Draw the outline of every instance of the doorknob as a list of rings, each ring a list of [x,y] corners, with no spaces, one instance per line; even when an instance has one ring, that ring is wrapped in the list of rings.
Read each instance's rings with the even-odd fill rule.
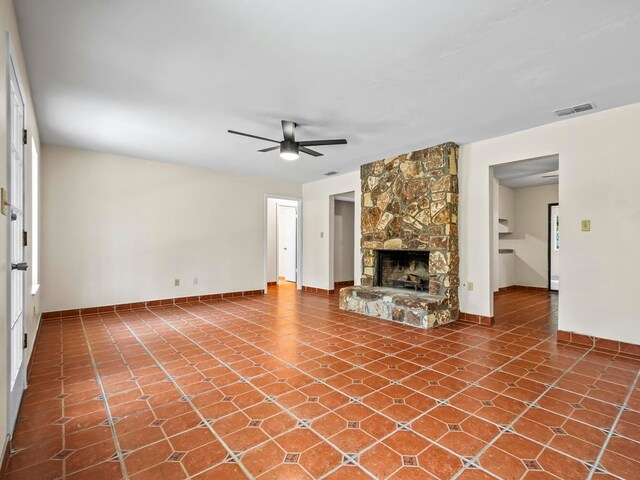
[[[28,264],[25,262],[21,262],[16,264],[12,263],[11,266],[11,270],[13,270],[26,271],[28,268]]]

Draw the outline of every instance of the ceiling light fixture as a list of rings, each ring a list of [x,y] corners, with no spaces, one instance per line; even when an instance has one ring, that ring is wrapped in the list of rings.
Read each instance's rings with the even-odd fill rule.
[[[299,159],[299,147],[297,143],[288,141],[282,141],[280,148],[280,155],[283,160],[292,161]]]

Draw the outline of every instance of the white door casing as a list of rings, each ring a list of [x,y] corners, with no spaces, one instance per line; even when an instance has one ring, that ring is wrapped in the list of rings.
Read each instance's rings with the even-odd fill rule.
[[[26,277],[25,248],[23,242],[25,203],[25,152],[23,136],[25,125],[25,102],[12,55],[9,55],[8,122],[9,185],[9,254],[8,271],[9,297],[8,314],[9,322],[8,349],[8,422],[9,433],[13,432],[22,396],[26,383],[26,366],[25,357],[26,351],[23,346],[25,327],[25,293]]]

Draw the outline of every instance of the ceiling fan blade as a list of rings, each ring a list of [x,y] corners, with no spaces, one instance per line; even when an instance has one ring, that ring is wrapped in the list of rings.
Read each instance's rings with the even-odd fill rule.
[[[244,136],[252,138],[259,139],[275,143],[280,143],[279,141],[267,138],[254,135],[240,132],[231,130],[228,130],[228,133]]]
[[[334,145],[347,144],[347,140],[345,139],[332,139],[330,140],[317,140],[303,141],[299,142],[300,146],[311,146],[330,145]]]
[[[273,147],[266,148],[264,149],[258,150],[258,152],[268,152],[279,149],[281,147],[279,146],[275,146]]]
[[[299,151],[313,156],[316,157],[323,156],[323,154],[319,152],[306,148],[302,146],[299,146]]]
[[[283,137],[285,141],[295,142],[295,130],[296,124],[295,122],[282,120],[281,122],[282,124]]]

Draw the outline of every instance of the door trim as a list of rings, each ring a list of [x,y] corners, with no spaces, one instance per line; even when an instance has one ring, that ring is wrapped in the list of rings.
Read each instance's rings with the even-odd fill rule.
[[[13,71],[24,106],[22,128],[25,129],[28,123],[27,98],[18,66],[17,58],[9,32],[6,32],[6,52],[7,56],[6,75],[6,92],[7,110],[6,114],[7,124],[7,148],[6,153],[8,182],[12,177],[11,145],[10,136],[11,122],[10,111],[10,89],[11,75]],[[12,417],[11,380],[11,356],[12,352],[11,345],[11,267],[11,227],[7,226],[7,249],[5,253],[7,260],[6,290],[7,300],[6,352],[6,379],[7,395],[6,402],[7,434],[12,437],[20,404],[16,405],[16,418]],[[24,228],[26,228],[26,213],[27,209],[26,198],[26,181],[27,173],[26,146],[22,144],[23,156],[23,186],[22,195]],[[23,334],[27,332],[26,283],[26,275],[23,275]],[[21,368],[23,392],[26,385],[26,349],[23,349],[23,358]],[[23,398],[21,393],[19,404]]]
[[[552,207],[559,206],[559,203],[548,203],[548,211],[547,228],[548,232],[547,237],[547,286],[548,290],[554,292],[558,292],[558,290],[553,290],[551,287],[551,241],[552,243],[551,235],[551,231]]]

